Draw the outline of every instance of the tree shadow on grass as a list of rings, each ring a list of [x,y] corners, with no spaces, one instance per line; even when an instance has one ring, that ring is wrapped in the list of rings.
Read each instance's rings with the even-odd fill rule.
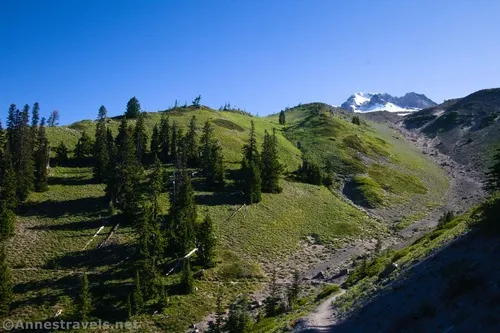
[[[50,177],[48,181],[49,186],[50,185],[62,185],[77,186],[93,184],[98,184],[95,180],[90,178],[86,176],[76,176],[74,177]]]
[[[84,215],[89,216],[96,215],[106,209],[108,203],[105,197],[91,197],[74,200],[60,201],[49,200],[41,202],[26,202],[21,208],[19,214],[21,216],[38,216],[52,218],[57,218],[66,215]]]
[[[107,226],[114,225],[120,221],[121,216],[117,215],[112,216],[104,216],[101,218],[85,220],[86,221],[78,221],[67,223],[62,224],[42,225],[38,225],[28,228],[34,230],[42,230],[65,231],[78,231],[90,229],[89,231],[92,235],[102,226]],[[131,231],[126,231],[127,234]],[[75,237],[82,237],[79,235]]]
[[[132,244],[110,244],[100,248],[95,248],[87,250],[77,251],[72,252],[54,259],[47,263],[44,268],[49,269],[62,269],[85,270],[90,270],[108,266],[114,266],[126,259],[132,257],[135,251],[135,246]]]

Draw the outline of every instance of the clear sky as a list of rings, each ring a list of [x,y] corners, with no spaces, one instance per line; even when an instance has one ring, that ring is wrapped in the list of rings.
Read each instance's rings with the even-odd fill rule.
[[[296,0],[197,1],[107,0],[0,0],[0,118],[4,120],[10,104],[25,105],[40,101],[42,115],[47,116],[53,108],[61,112],[61,122],[66,124],[82,119],[95,119],[99,105],[105,105],[110,115],[123,114],[127,100],[136,95],[146,111],[162,110],[174,104],[174,100],[191,102],[196,95],[202,94],[202,104],[216,108],[228,101],[255,114],[265,115],[302,102],[321,101],[339,105],[355,91],[387,92],[398,96],[412,90],[424,94],[437,102],[450,98],[463,96],[479,89],[500,86],[500,0],[414,0],[398,1]]]

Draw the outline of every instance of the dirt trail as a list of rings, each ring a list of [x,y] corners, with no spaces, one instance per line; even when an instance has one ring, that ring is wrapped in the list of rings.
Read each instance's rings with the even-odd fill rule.
[[[427,217],[398,232],[384,241],[385,247],[401,248],[410,244],[416,239],[436,227],[439,219],[445,211],[453,211],[457,213],[463,213],[480,202],[486,195],[479,180],[480,175],[457,163],[448,156],[441,153],[435,147],[440,143],[417,133],[411,132],[403,128],[402,124],[397,124],[395,130],[399,131],[404,137],[445,170],[450,178],[450,185],[444,200],[445,205],[439,207],[430,212]],[[315,245],[315,256],[324,258],[310,265],[304,265],[301,269],[306,284],[313,286],[332,282],[340,284],[348,277],[347,273],[353,258],[371,251],[376,247],[377,241],[374,239],[370,241],[359,241],[349,244],[342,248],[332,250]],[[298,321],[297,325],[293,332],[330,332],[336,321],[335,314],[332,304],[333,300],[342,295],[345,291],[332,296],[323,302],[308,316]],[[253,298],[258,301],[262,301],[267,294],[267,288],[265,287],[253,294]],[[196,326],[202,329],[206,329],[208,321],[213,320],[213,315],[209,315]],[[279,284],[288,284],[287,278],[282,278]],[[290,266],[289,261],[285,260],[282,266]],[[291,270],[284,275],[291,275]],[[317,279],[318,274],[324,275]]]
[[[336,322],[335,316],[333,314],[333,308],[332,303],[339,297],[345,293],[345,290],[341,290],[340,292],[333,295],[329,297],[324,301],[312,312],[306,317],[297,322],[296,326],[294,328],[293,332],[327,332],[331,330],[331,328]]]
[[[482,201],[486,195],[480,180],[480,175],[464,166],[453,161],[450,157],[439,152],[436,147],[439,143],[437,140],[428,138],[420,134],[406,130],[399,123],[396,129],[409,141],[413,143],[420,150],[446,171],[450,179],[450,183],[445,200],[445,205],[435,209],[425,218],[398,232],[393,239],[392,248],[401,248],[410,244],[417,238],[428,232],[437,226],[439,218],[447,211],[453,211],[456,213],[463,213]],[[322,303],[308,316],[298,322],[294,332],[331,332],[336,321],[335,312],[332,306],[332,301],[342,294],[338,294]],[[349,261],[350,257],[346,256],[341,256],[337,257],[333,256],[330,260],[322,265],[338,267],[345,266]],[[359,254],[361,249],[356,246],[357,251],[349,251],[349,254]],[[364,243],[365,249],[362,254],[371,248]]]

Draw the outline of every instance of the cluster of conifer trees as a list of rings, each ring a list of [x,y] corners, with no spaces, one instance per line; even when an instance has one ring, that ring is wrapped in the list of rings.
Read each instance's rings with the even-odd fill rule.
[[[252,121],[249,139],[243,148],[243,158],[241,164],[241,175],[242,189],[248,204],[252,204],[261,201],[261,192],[270,193],[280,193],[282,189],[279,184],[279,180],[283,171],[283,166],[279,163],[278,156],[278,147],[276,134],[274,129],[272,135],[265,131],[261,154],[258,152],[254,121]]]
[[[48,167],[50,151],[49,143],[45,131],[45,118],[40,118],[40,105],[36,102],[30,110],[30,105],[25,105],[21,111],[13,103],[9,109],[6,129],[0,124],[0,241],[3,241],[13,234],[14,230],[15,215],[20,203],[26,200],[30,192],[35,191],[43,192],[48,189]],[[0,256],[0,315],[5,314],[9,307],[12,290],[12,286],[10,278],[10,272],[5,262],[5,252],[2,245]]]

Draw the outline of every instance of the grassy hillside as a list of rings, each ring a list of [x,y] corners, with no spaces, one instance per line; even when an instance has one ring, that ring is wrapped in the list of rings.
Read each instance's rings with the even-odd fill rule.
[[[273,124],[265,119],[234,112],[220,111],[212,110],[205,107],[200,109],[180,108],[163,112],[150,112],[146,114],[146,132],[150,138],[155,123],[159,125],[162,115],[168,115],[170,118],[170,122],[176,121],[185,133],[190,120],[192,116],[196,116],[197,121],[200,132],[203,125],[208,119],[214,127],[214,133],[216,137],[221,143],[226,163],[230,168],[234,168],[238,167],[242,157],[241,149],[248,137],[251,120],[255,122],[256,133],[259,146],[262,144],[263,136],[265,130],[272,132],[273,128],[278,129],[279,158],[286,168],[291,171],[296,169],[300,164],[300,151],[289,141],[281,134],[280,127]],[[95,132],[95,121],[85,120],[67,126],[57,127],[52,127],[47,130],[49,139],[53,147],[57,146],[61,141],[65,142],[70,148],[74,148],[82,131],[86,131],[93,139]],[[118,128],[120,123],[120,119],[109,119],[108,124],[115,136],[118,132]],[[135,120],[129,121],[133,125]]]
[[[326,172],[335,176],[341,189],[355,202],[365,207],[375,209],[375,212],[393,221],[401,221],[410,211],[414,214],[423,215],[433,207],[440,204],[446,190],[448,181],[444,171],[432,162],[396,132],[385,125],[364,120],[360,126],[351,123],[352,114],[319,102],[297,106],[287,111],[287,125],[284,131],[285,136],[301,148],[304,158],[321,165]],[[277,114],[269,117],[270,121],[277,122]]]
[[[108,242],[101,246],[120,219],[120,215],[110,215],[104,197],[104,185],[92,183],[92,169],[56,167],[50,170],[49,192],[33,193],[21,208],[18,216],[15,235],[8,242],[9,263],[13,269],[15,300],[10,318],[26,320],[47,320],[62,308],[64,318],[71,318],[81,274],[88,271],[91,289],[96,306],[95,316],[108,321],[124,320],[126,316],[126,299],[132,289],[134,270],[136,237],[130,227],[120,225]],[[162,280],[168,287],[170,303],[165,312],[154,316],[150,313],[137,317],[146,331],[183,332],[190,323],[196,322],[214,310],[217,293],[223,291],[226,303],[239,294],[259,290],[268,279],[265,271],[299,251],[299,242],[312,238],[321,243],[334,245],[357,239],[368,239],[387,232],[384,226],[350,204],[339,195],[323,187],[282,180],[283,194],[264,194],[262,203],[242,208],[242,197],[230,186],[222,193],[207,192],[202,180],[194,178],[193,182],[200,220],[206,212],[211,215],[215,223],[218,242],[217,267],[208,270],[195,282],[199,290],[191,295],[180,295],[176,287],[180,277],[177,271]],[[282,134],[280,126],[264,118],[253,118],[241,114],[203,109],[199,110],[168,111],[170,118],[185,127],[192,116],[196,114],[200,127],[207,118],[214,124],[216,134],[223,146],[226,163],[231,168],[236,168],[241,157],[242,146],[248,135],[251,118],[255,121],[258,139],[262,140],[263,131],[278,128],[280,160],[290,172],[301,164],[301,152]],[[72,125],[47,129],[51,145],[56,146],[61,140],[71,146],[75,144],[81,132],[85,130],[93,136],[94,122],[83,121]],[[148,132],[160,119],[161,113],[148,113]],[[163,195],[162,213],[168,212],[167,194]],[[117,130],[119,118],[108,122],[113,130]],[[295,264],[299,265],[310,259],[300,255]],[[102,225],[102,231],[94,237]]]

